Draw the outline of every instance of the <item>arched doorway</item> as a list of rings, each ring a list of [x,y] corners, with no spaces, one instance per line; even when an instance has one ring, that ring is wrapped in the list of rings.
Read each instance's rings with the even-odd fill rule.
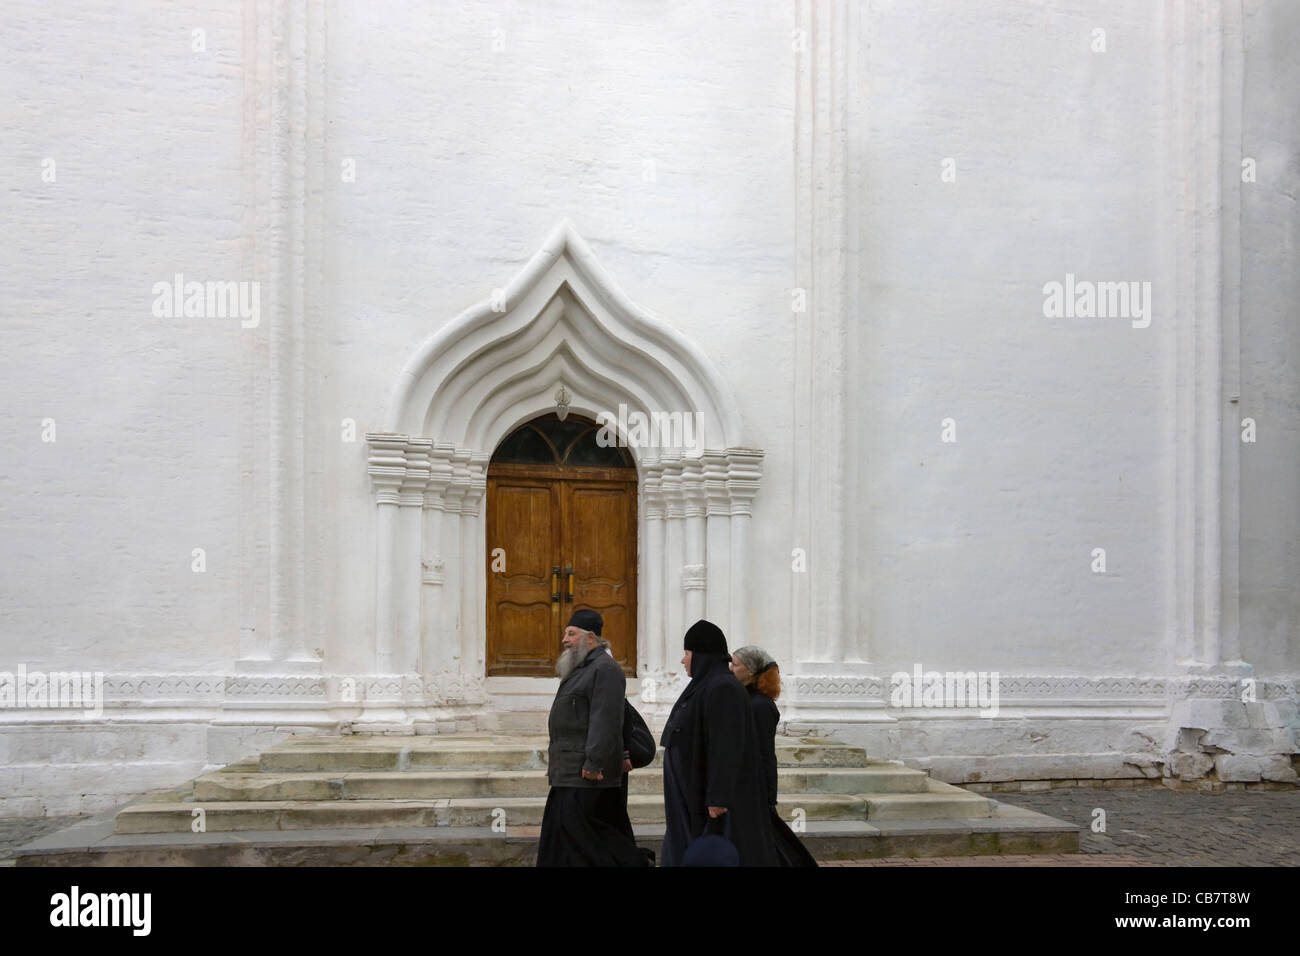
[[[610,641],[613,655],[628,676],[636,676],[637,570],[637,470],[628,449],[597,442],[600,426],[585,417],[569,414],[563,421],[553,412],[520,425],[502,441],[491,458],[486,474],[486,676],[553,677],[563,629],[575,608],[598,610],[604,621],[603,636]]]

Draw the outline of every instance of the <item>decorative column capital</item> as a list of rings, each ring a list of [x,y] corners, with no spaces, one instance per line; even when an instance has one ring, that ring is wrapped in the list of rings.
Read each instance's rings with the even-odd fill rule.
[[[763,452],[756,449],[730,448],[726,450],[727,474],[726,486],[731,502],[731,510],[733,514],[751,515],[752,502],[757,493],[762,473]]]
[[[429,451],[429,473],[425,488],[424,505],[426,509],[432,508],[441,509],[443,504],[443,497],[453,477],[451,457],[454,452],[454,446],[449,443],[433,443]]]
[[[461,513],[466,515],[477,516],[485,497],[486,487],[486,471],[490,458],[486,453],[470,453],[466,466],[465,491],[461,505]]]
[[[681,473],[680,491],[683,502],[683,511],[686,517],[696,517],[705,515],[707,505],[703,480],[703,468],[699,458],[687,458],[680,461]]]
[[[367,432],[365,436],[370,452],[367,462],[367,472],[370,476],[377,504],[399,504],[401,495],[400,491],[406,474],[406,445],[409,435],[385,432],[373,433]]]
[[[430,469],[430,451],[433,443],[430,439],[409,438],[406,443],[405,450],[406,468],[399,492],[399,504],[403,506],[421,507],[424,502],[424,491],[428,481]]]
[[[661,519],[664,515],[664,505],[662,484],[663,466],[659,459],[646,459],[642,465],[643,482],[641,492],[643,513],[647,519]]]
[[[666,518],[681,518],[685,512],[685,499],[683,495],[683,462],[678,458],[665,456],[662,462],[661,486]]]
[[[724,452],[713,450],[707,450],[702,457],[703,486],[707,501],[707,513],[711,516],[731,514],[731,504],[727,489],[728,459]]]
[[[471,455],[467,449],[454,448],[447,459],[451,470],[451,475],[443,494],[443,510],[448,513],[459,514],[462,509],[463,502],[470,489],[470,475],[468,465]]]

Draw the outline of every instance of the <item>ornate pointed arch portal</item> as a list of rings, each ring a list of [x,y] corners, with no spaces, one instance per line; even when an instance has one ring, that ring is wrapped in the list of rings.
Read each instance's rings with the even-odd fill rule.
[[[364,719],[432,719],[485,705],[486,592],[492,557],[485,552],[484,502],[487,466],[497,445],[519,425],[554,410],[562,387],[570,410],[602,423],[627,446],[636,464],[638,485],[637,658],[643,703],[663,705],[680,688],[679,638],[690,623],[704,616],[720,624],[736,646],[745,642],[748,528],[761,474],[762,450],[744,446],[736,404],[711,361],[679,332],[629,301],[596,262],[588,246],[565,220],[510,284],[429,336],[407,360],[390,392],[383,431],[367,433],[369,474],[376,499],[376,596],[372,678],[367,685]]]

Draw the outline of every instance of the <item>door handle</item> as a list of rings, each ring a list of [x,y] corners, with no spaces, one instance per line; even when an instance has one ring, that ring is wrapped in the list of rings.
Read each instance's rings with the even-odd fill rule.
[[[552,603],[559,603],[561,599],[559,591],[559,583],[558,578],[561,569],[557,566],[552,568],[551,580],[552,591],[551,598]]]
[[[572,603],[574,598],[574,571],[572,567],[565,567],[565,573],[567,576],[567,586],[566,603]]]

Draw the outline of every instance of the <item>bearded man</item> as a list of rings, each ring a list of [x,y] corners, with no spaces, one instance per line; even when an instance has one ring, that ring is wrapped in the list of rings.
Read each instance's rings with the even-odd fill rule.
[[[620,667],[606,651],[609,645],[601,636],[604,621],[596,611],[576,610],[563,635],[564,650],[556,666],[560,684],[549,715],[548,781],[550,786],[541,829],[537,866],[646,866],[647,858],[637,847],[627,815],[623,789],[624,763],[623,723],[626,680]]]

